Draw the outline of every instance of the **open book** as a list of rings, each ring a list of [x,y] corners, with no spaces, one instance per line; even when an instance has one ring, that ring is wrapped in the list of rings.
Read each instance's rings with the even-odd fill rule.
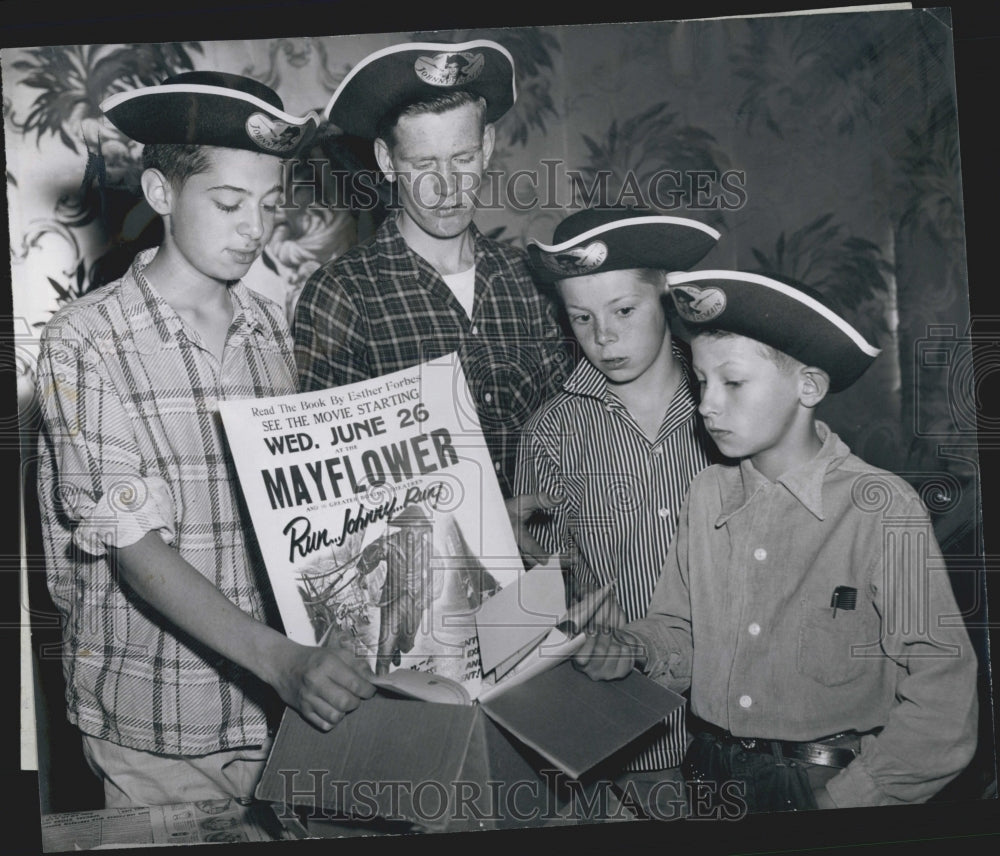
[[[619,681],[594,681],[567,662],[584,642],[584,628],[612,591],[610,585],[567,607],[560,567],[542,566],[532,569],[484,604],[476,616],[484,679],[477,698],[473,700],[461,684],[413,670],[397,670],[375,681],[383,693],[445,705],[477,706],[486,716],[558,769],[577,779],[620,748],[635,740],[684,703],[684,698],[634,670]],[[567,728],[567,716],[572,716],[573,728]]]
[[[476,697],[471,696],[462,684],[440,675],[416,670],[397,669],[387,675],[375,677],[375,684],[385,692],[425,701],[452,704],[471,704],[477,700],[483,703],[532,678],[557,666],[576,652],[584,640],[584,627],[612,590],[608,585],[587,598],[567,607],[561,569],[551,564],[544,564],[534,568],[485,602],[475,616],[481,663],[484,679]]]

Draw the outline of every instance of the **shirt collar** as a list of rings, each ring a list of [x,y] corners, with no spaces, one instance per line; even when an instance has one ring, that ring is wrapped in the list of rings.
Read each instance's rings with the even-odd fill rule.
[[[819,520],[824,520],[822,494],[826,473],[840,464],[850,453],[849,447],[823,422],[817,420],[815,424],[816,433],[822,443],[821,448],[812,459],[780,476],[776,482],[782,485],[809,511]],[[716,527],[722,526],[734,515],[750,504],[756,494],[772,484],[747,458],[740,461],[739,466],[725,467],[722,472],[722,503],[721,512],[715,523]]]
[[[669,403],[660,431],[658,439],[669,433],[679,424],[686,421],[696,408],[689,357],[684,347],[676,340],[672,340],[672,355],[680,366],[682,375],[678,387]],[[579,361],[570,375],[563,384],[563,388],[567,393],[594,398],[610,409],[615,408],[624,409],[624,405],[607,382],[606,377],[585,357]]]
[[[158,246],[138,252],[125,276],[122,291],[125,316],[129,318],[140,318],[145,311],[152,320],[150,325],[132,325],[133,338],[137,349],[144,353],[149,353],[175,340],[177,334],[186,335],[185,328],[178,315],[167,302],[151,285],[143,274],[144,269],[151,263],[158,251]],[[234,306],[232,325],[237,325],[237,329],[244,327],[249,331],[268,333],[268,328],[248,290],[241,280],[229,287]]]
[[[437,276],[433,267],[409,246],[399,230],[396,216],[390,214],[385,218],[376,231],[376,242],[380,250],[377,255],[378,263],[383,274],[395,275],[406,274],[416,275],[424,268]],[[482,235],[474,223],[470,222],[468,231],[473,240],[476,268],[479,269],[481,262],[489,256],[488,248]]]

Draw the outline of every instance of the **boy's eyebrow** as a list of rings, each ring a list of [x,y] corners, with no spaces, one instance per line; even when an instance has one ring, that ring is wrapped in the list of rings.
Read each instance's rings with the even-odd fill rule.
[[[734,360],[728,359],[713,367],[716,371],[727,369],[739,369],[742,367],[737,359],[734,365]]]
[[[224,185],[220,185],[209,187],[208,190],[226,190],[244,194],[248,194],[251,192],[247,189],[242,187],[225,184]],[[277,191],[281,191],[283,188],[280,183],[269,188],[264,195]]]
[[[403,160],[411,161],[434,160],[438,159],[438,153],[424,153],[420,152],[409,154],[404,151],[400,153]],[[477,142],[469,147],[449,153],[446,157],[455,157],[473,154],[482,150],[482,144]]]
[[[637,299],[637,295],[630,293],[607,299],[603,305],[606,306],[618,303],[622,301],[629,301]],[[590,311],[588,307],[579,305],[564,301],[565,308],[572,308],[583,309]]]

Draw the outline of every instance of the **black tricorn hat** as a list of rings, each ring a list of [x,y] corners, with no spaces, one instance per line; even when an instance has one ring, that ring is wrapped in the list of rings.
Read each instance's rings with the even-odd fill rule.
[[[513,58],[503,46],[491,40],[475,40],[457,44],[412,42],[395,45],[374,52],[355,65],[335,91],[325,110],[326,118],[346,134],[371,139],[376,137],[379,125],[386,116],[411,104],[432,98],[448,91],[466,91],[484,98],[486,102],[485,122],[494,122],[506,113],[516,100]]]
[[[868,368],[880,352],[816,291],[790,279],[729,270],[703,270],[691,272],[674,272],[667,275],[668,289],[681,319],[694,334],[699,327],[713,327],[748,337],[768,345],[808,365],[823,369],[830,376],[830,392],[838,392],[853,384]]]
[[[650,268],[667,271],[686,270],[698,262],[713,248],[721,235],[718,231],[693,219],[656,214],[638,209],[612,207],[581,210],[567,217],[556,227],[551,245],[532,239],[528,241],[527,252],[537,279],[546,282],[622,269]]]
[[[318,116],[314,111],[301,118],[285,112],[280,97],[269,87],[251,78],[217,71],[191,71],[172,76],[159,85],[118,93],[106,99],[100,107],[112,123],[127,136],[141,143],[167,143],[205,145],[241,149],[282,157],[291,157],[305,146],[318,128]]]

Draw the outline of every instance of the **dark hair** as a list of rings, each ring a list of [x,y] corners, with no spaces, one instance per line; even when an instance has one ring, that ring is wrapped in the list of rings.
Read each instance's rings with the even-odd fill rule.
[[[143,169],[155,169],[161,172],[171,184],[182,184],[192,176],[205,171],[209,168],[211,159],[210,147],[196,144],[176,144],[152,143],[144,146],[142,153]]]
[[[376,127],[376,138],[382,139],[390,149],[396,145],[395,130],[400,117],[427,114],[441,114],[468,104],[475,104],[479,109],[479,117],[481,126],[485,127],[484,117],[486,108],[486,100],[480,96],[465,90],[446,91],[430,98],[404,103],[381,118]]]

